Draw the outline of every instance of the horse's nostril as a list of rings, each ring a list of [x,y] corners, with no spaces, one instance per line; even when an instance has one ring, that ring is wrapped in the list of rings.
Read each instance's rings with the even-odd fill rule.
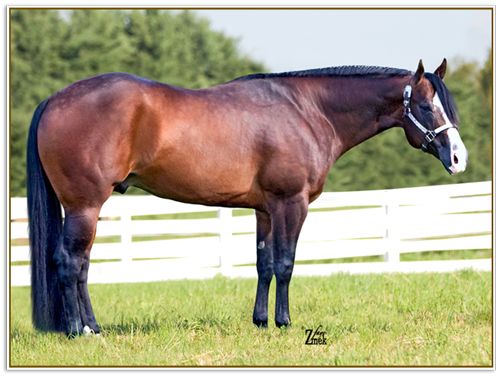
[[[455,153],[453,156],[453,160],[454,164],[458,164],[459,161],[457,156]]]

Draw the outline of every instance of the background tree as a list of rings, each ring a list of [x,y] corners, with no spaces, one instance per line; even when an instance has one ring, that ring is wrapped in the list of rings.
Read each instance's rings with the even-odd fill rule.
[[[125,18],[123,12],[116,10],[81,10],[71,12],[68,24],[65,44],[59,51],[63,61],[67,62],[69,69],[65,76],[68,83],[100,73],[128,70],[133,62],[135,52],[132,44],[125,31]]]
[[[60,57],[60,53],[63,49],[68,25],[54,12],[32,10],[30,11],[16,11],[11,13],[11,29],[10,100],[11,121],[10,128],[10,149],[11,153],[10,174],[11,194],[16,195],[25,195],[25,149],[28,126],[35,107],[42,100],[66,84],[65,74],[68,70],[68,62]]]

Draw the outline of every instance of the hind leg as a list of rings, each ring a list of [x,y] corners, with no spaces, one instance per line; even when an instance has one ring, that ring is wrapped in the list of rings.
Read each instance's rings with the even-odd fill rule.
[[[88,271],[90,262],[89,257],[85,257],[80,274],[78,280],[77,285],[78,295],[80,314],[83,326],[87,326],[96,334],[100,333],[100,328],[96,321],[91,302],[87,284],[88,275]]]
[[[64,222],[63,235],[59,243],[58,249],[54,255],[54,260],[57,266],[57,274],[60,290],[62,295],[65,324],[65,331],[70,336],[82,334],[84,325],[89,325],[89,315],[91,320],[95,322],[90,304],[90,300],[86,288],[86,282],[90,250],[94,238],[99,209],[88,209],[75,212],[67,210]]]

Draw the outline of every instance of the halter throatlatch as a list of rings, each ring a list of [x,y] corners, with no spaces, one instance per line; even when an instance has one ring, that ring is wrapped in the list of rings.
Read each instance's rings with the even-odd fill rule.
[[[404,89],[403,96],[403,102],[405,110],[404,115],[409,118],[414,125],[424,134],[424,141],[421,146],[422,151],[427,151],[429,145],[433,142],[437,135],[446,130],[455,127],[450,124],[445,124],[433,130],[428,129],[421,124],[415,117],[412,113],[410,105],[412,91],[412,87],[410,85],[406,85]]]

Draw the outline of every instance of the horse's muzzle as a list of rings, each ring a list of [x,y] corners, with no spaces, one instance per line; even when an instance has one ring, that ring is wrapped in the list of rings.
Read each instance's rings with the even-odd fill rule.
[[[450,175],[454,175],[465,171],[466,167],[467,167],[468,155],[467,149],[462,141],[458,132],[455,128],[447,129],[447,134],[448,140],[447,145],[439,147],[436,151],[438,157],[447,171]]]

